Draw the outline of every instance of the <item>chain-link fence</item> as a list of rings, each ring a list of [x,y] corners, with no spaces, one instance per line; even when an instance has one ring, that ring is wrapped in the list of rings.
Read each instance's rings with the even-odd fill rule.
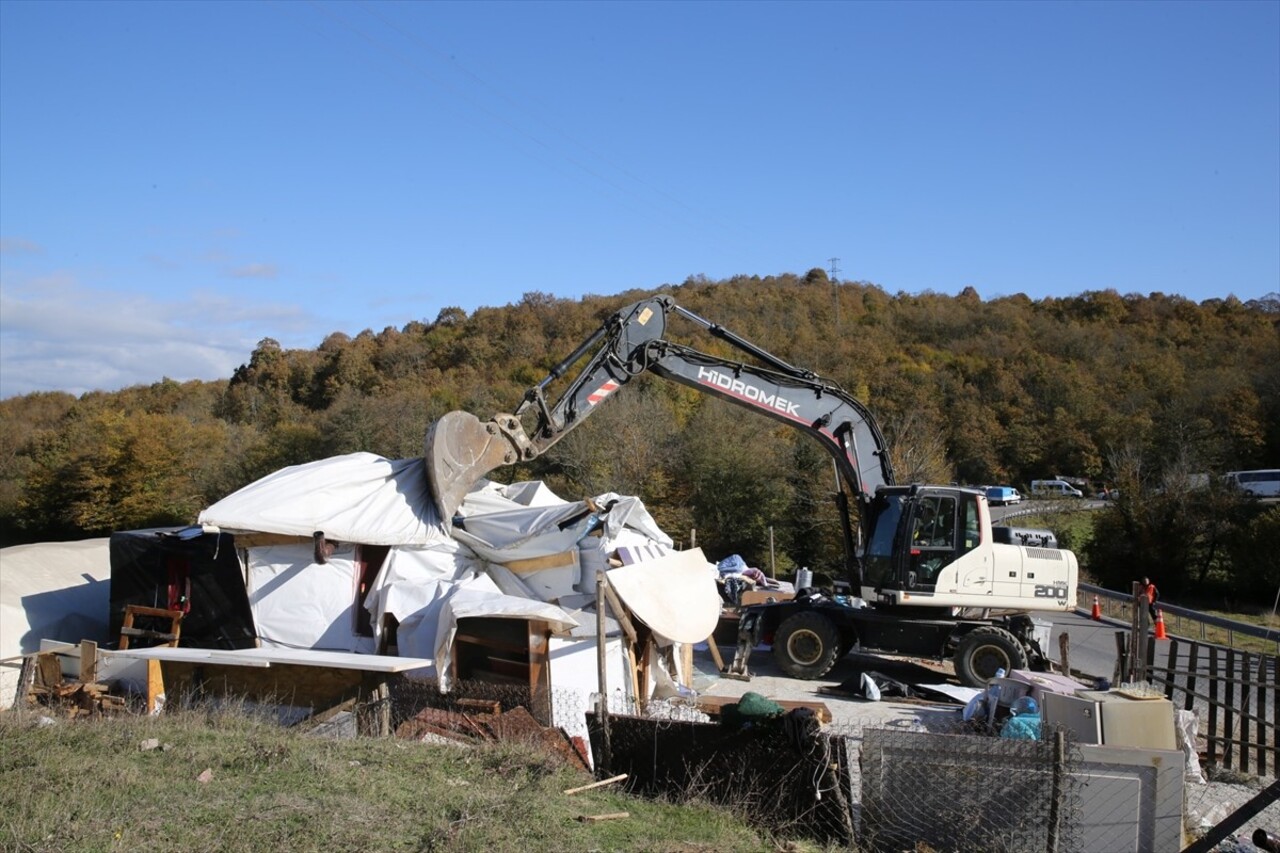
[[[1062,732],[1050,733],[1046,740],[1017,740],[973,734],[951,734],[873,729],[864,732],[860,758],[861,823],[859,841],[867,850],[890,851],[922,848],[943,851],[989,851],[993,852],[1079,850],[1080,778],[1080,753]]]
[[[533,691],[526,687],[477,681],[459,683],[443,694],[432,681],[396,680],[387,700],[396,735],[428,742],[525,741],[553,751],[602,777],[628,774],[621,787],[639,796],[720,804],[774,837],[810,840],[862,851],[928,850],[932,853],[1182,849],[1186,794],[1183,762],[1142,750],[1124,750],[1077,743],[1067,731],[1044,730],[1039,740],[1007,739],[984,721],[964,722],[958,712],[925,705],[897,728],[887,727],[884,715],[824,722],[810,707],[758,715],[741,702],[722,705],[713,717],[682,698],[638,704],[614,693],[602,714],[595,695],[569,690]]]

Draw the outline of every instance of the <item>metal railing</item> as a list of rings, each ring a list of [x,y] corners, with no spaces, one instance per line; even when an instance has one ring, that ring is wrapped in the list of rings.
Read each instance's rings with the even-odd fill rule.
[[[1235,648],[1237,635],[1261,639],[1273,645],[1276,652],[1280,654],[1280,629],[1265,627],[1237,621],[1175,605],[1159,602],[1157,606],[1165,618],[1166,626],[1170,633],[1204,641],[1208,640],[1207,627],[1215,627],[1225,631],[1227,640],[1224,645]],[[1086,615],[1091,612],[1092,604],[1090,596],[1098,596],[1103,616],[1128,624],[1133,597],[1131,593],[1122,593],[1085,583],[1078,583],[1079,597],[1078,610]]]

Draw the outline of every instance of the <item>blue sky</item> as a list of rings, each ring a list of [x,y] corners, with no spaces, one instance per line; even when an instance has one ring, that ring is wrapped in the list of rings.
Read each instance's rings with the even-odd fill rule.
[[[443,307],[503,306],[534,290],[570,298],[678,283],[693,275],[802,273],[838,258],[839,276],[896,291],[1064,296],[1094,289],[1252,299],[1280,290],[1280,2],[764,2],[626,3],[32,2],[0,1],[0,397],[48,389],[78,393],[170,379],[228,377],[263,337],[313,349],[328,335],[433,320]]]

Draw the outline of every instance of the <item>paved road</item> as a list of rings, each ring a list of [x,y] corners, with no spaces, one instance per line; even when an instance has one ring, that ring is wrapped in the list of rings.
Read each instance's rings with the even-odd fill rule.
[[[1050,648],[1045,650],[1053,661],[1059,662],[1059,635],[1065,631],[1069,637],[1070,665],[1073,670],[1095,678],[1112,678],[1116,660],[1115,632],[1122,629],[1116,623],[1094,621],[1088,618],[1072,613],[1049,616],[1042,614],[1032,614],[1035,618],[1045,621],[1052,621],[1054,626],[1051,632]]]

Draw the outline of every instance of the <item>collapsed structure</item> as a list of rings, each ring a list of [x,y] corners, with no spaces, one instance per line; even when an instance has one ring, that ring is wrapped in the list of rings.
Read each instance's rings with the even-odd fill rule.
[[[391,460],[364,452],[281,469],[206,508],[193,528],[120,532],[110,537],[111,579],[107,637],[152,636],[180,648],[130,649],[118,654],[192,667],[194,649],[207,650],[199,659],[207,666],[245,666],[263,661],[295,665],[303,652],[325,653],[314,662],[361,667],[343,654],[412,659],[411,675],[433,681],[446,692],[456,680],[478,680],[528,687],[533,693],[564,689],[582,697],[577,707],[560,706],[566,719],[544,719],[569,731],[582,728],[581,713],[599,684],[597,576],[606,575],[615,605],[603,632],[606,683],[632,702],[668,694],[691,682],[691,644],[710,637],[721,611],[715,569],[697,550],[677,552],[638,498],[609,493],[575,503],[561,499],[540,482],[476,484],[447,527],[431,505],[421,459]],[[137,629],[154,611],[175,615],[173,634]],[[369,660],[367,670],[386,668]]]

